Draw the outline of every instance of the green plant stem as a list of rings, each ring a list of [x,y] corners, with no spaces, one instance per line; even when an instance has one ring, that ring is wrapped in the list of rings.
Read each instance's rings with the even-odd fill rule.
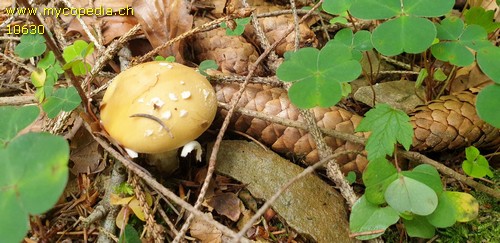
[[[64,70],[65,74],[70,78],[71,83],[76,89],[78,93],[82,100],[83,106],[88,113],[89,111],[89,101],[76,76],[69,70]],[[56,58],[62,65],[66,64],[61,52],[53,40],[50,36],[48,31],[45,31],[43,34],[49,49],[54,52]],[[29,15],[30,19],[32,20],[35,25],[39,26],[43,25],[38,16],[36,15]],[[32,5],[26,0],[18,0],[18,3],[26,8],[32,8]]]
[[[452,84],[450,84],[450,83],[452,79],[455,75],[456,66],[454,65],[449,75],[448,76],[446,81],[445,82],[445,83],[440,90],[437,96],[438,99],[442,94],[446,88],[447,87]]]

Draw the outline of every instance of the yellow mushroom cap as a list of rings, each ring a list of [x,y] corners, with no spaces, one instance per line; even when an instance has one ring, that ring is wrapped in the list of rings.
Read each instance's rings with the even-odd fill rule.
[[[111,137],[124,147],[140,153],[161,153],[176,149],[197,138],[210,126],[216,114],[217,108],[217,102],[214,89],[204,76],[200,74],[194,69],[181,64],[158,61],[154,61],[135,66],[117,75],[106,91],[101,104],[101,120],[102,124]]]

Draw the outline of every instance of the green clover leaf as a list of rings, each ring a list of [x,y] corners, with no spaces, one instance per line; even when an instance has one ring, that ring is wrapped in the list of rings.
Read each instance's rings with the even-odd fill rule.
[[[16,47],[14,51],[15,54],[22,58],[29,58],[39,56],[44,53],[46,49],[45,38],[40,34],[25,34],[20,37],[20,42]]]
[[[324,107],[329,107],[334,105],[341,99],[342,93],[341,83],[353,80],[359,76],[361,72],[361,66],[358,61],[354,60],[352,57],[351,51],[347,46],[333,42],[330,42],[320,51],[314,48],[303,48],[293,53],[286,54],[286,59],[277,70],[277,75],[279,79],[285,82],[294,82],[289,91],[289,97],[293,104],[300,108],[306,109],[317,106]]]
[[[75,87],[69,87],[67,88],[59,88],[52,96],[48,97],[42,105],[43,109],[47,114],[50,119],[54,118],[58,115],[60,111],[70,111],[76,108],[80,104],[81,100]]]

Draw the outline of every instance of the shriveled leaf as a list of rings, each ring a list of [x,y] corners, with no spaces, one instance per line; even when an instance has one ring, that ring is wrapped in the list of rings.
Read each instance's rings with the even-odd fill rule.
[[[221,231],[216,228],[212,225],[198,217],[195,217],[193,221],[190,226],[190,233],[191,235],[199,240],[204,243],[221,243],[222,241],[222,235]]]
[[[186,1],[180,0],[160,0],[152,2],[148,0],[137,0],[133,2],[134,16],[140,24],[142,29],[145,33],[148,40],[151,44],[153,48],[155,48],[172,39],[192,29],[193,17],[190,13],[190,7]],[[159,54],[166,57],[169,56],[175,56],[178,63],[183,63],[184,59],[183,55],[186,44],[184,39],[166,48],[162,49]]]

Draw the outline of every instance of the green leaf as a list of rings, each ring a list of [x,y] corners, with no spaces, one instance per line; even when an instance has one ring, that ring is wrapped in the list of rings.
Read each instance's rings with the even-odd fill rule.
[[[352,0],[325,0],[322,5],[323,10],[331,14],[335,15],[340,14],[348,10],[351,5]]]
[[[476,218],[478,214],[479,209],[479,205],[476,199],[471,195],[467,193],[457,192],[446,192],[447,196],[448,197],[456,212],[456,220],[459,222],[467,222],[472,220]]]
[[[438,200],[438,205],[435,211],[431,214],[426,217],[429,223],[436,227],[443,228],[452,226],[456,221],[457,213],[453,204],[449,196],[449,192],[445,191],[439,195]]]
[[[451,11],[454,4],[454,0],[442,0],[438,1],[432,0],[386,0],[382,1],[378,0],[358,0],[353,2],[350,9],[351,14],[355,17],[363,19],[384,19],[405,14],[405,15],[425,17],[436,17],[441,16]]]
[[[236,24],[235,28],[233,29],[229,28],[225,22],[223,23],[221,23],[221,27],[225,29],[226,29],[226,35],[231,36],[237,36],[241,35],[244,31],[245,27],[249,22],[250,24],[251,17],[248,17],[244,18],[234,19],[234,21]]]
[[[326,45],[344,45],[350,49],[352,56],[355,60],[360,61],[362,57],[361,51],[371,50],[373,47],[371,43],[371,33],[367,31],[363,30],[357,32],[353,34],[352,30],[348,28],[344,28],[337,32],[333,40],[329,41]]]
[[[20,39],[20,43],[15,47],[14,53],[20,57],[25,59],[33,57],[39,56],[44,53],[46,49],[45,38],[40,34],[23,34]]]
[[[9,242],[21,242],[29,227],[28,215],[40,214],[53,207],[59,198],[65,187],[68,177],[68,170],[67,165],[69,158],[69,146],[66,140],[62,137],[53,135],[46,133],[27,133],[14,139],[5,147],[0,149],[0,193],[0,219],[0,235],[2,235],[2,240]]]
[[[314,48],[303,48],[295,52],[288,54],[288,58],[280,66],[277,70],[277,75],[280,80],[287,82],[294,82],[289,91],[289,97],[293,104],[300,108],[306,109],[317,106],[324,107],[329,107],[334,105],[340,100],[342,91],[340,82],[348,82],[357,78],[361,73],[361,67],[360,63],[352,58],[351,51],[347,46],[330,42],[320,51]]]
[[[198,69],[199,69],[201,75],[207,76],[209,75],[205,72],[209,69],[217,70],[219,67],[215,61],[213,60],[205,60],[201,62]]]
[[[403,171],[402,174],[407,177],[414,179],[424,184],[433,189],[436,194],[439,195],[442,193],[443,189],[443,185],[442,185],[440,176],[437,170],[433,166],[425,164],[423,164],[416,167],[411,171]]]
[[[415,237],[424,238],[428,239],[433,237],[435,234],[435,227],[431,224],[429,223],[425,217],[417,216],[416,216],[411,220],[409,220],[403,219],[403,221],[406,231],[410,237]]]
[[[173,56],[164,57],[162,56],[157,56],[153,59],[156,61],[162,61],[171,62],[175,62],[175,57]]]
[[[90,55],[94,50],[93,43],[88,43],[81,40],[77,40],[71,45],[65,48],[62,55],[66,63],[63,67],[63,69],[71,69],[74,75],[78,76],[81,75],[85,75],[91,68],[90,64],[85,63],[86,56]]]
[[[487,34],[483,27],[476,25],[470,25],[461,30],[458,29],[464,27],[463,21],[457,18],[447,18],[440,23],[442,24],[436,24],[438,32],[438,37],[443,40],[447,40],[448,41],[437,43],[431,47],[432,54],[438,59],[443,61],[447,61],[456,66],[469,66],[474,60],[474,55],[472,50],[478,50],[483,47],[492,46],[487,39]]]
[[[500,129],[500,112],[497,111],[500,106],[500,99],[497,98],[500,96],[500,84],[494,84],[486,87],[481,90],[477,96],[476,102],[476,106],[477,112],[480,118],[495,127]]]
[[[355,233],[378,230],[385,230],[391,225],[397,222],[399,218],[398,214],[395,210],[390,207],[380,207],[367,201],[365,196],[360,197],[353,206],[352,211],[350,217],[350,228],[351,232]],[[381,233],[377,234],[355,237],[359,240],[366,240],[375,238],[383,234]]]
[[[415,83],[415,87],[417,88],[421,87],[423,82],[428,75],[428,73],[427,69],[423,68],[422,68],[419,73],[419,74]]]
[[[347,24],[348,22],[348,21],[345,17],[339,16],[337,17],[333,17],[335,18],[330,19],[329,23],[332,24],[332,25],[337,23],[342,24]]]
[[[436,208],[438,203],[438,199],[434,190],[423,183],[408,177],[400,175],[398,179],[391,183],[387,188],[385,192],[385,199],[389,205],[399,212],[410,212],[419,215],[423,215],[423,216],[431,214]]]
[[[120,237],[118,243],[141,243],[141,241],[138,233],[131,225],[127,224],[124,229],[123,233]]]
[[[500,58],[498,58],[500,55],[500,47],[496,47],[492,46],[491,47],[487,47],[480,49],[477,53],[477,62],[482,71],[497,84],[500,84],[500,67]]]
[[[387,21],[378,26],[373,32],[372,37],[372,41],[375,49],[384,55],[391,56],[397,55],[403,52],[412,53],[421,53],[431,46],[436,36],[436,29],[433,23],[427,19],[410,16],[401,16],[401,17]]]
[[[359,30],[361,31],[357,31],[354,35],[353,40],[354,49],[361,51],[367,51],[373,49],[373,46],[371,40],[371,32],[370,32],[366,30]]]
[[[356,129],[359,132],[373,131],[369,137],[366,145],[366,149],[368,152],[368,160],[373,160],[376,158],[382,158],[388,155],[392,155],[394,151],[394,145],[398,142],[403,145],[407,151],[412,143],[413,135],[413,128],[409,121],[408,115],[397,109],[392,108],[386,104],[378,104],[364,115],[365,116]]]
[[[401,4],[400,0],[387,0],[383,1],[375,0],[354,0],[349,10],[352,15],[357,18],[370,20],[373,19],[384,19],[393,17],[399,15],[401,12]]]
[[[445,74],[441,68],[439,68],[435,70],[433,77],[435,80],[441,82],[447,79],[447,75]]]
[[[80,104],[81,100],[75,87],[69,87],[67,88],[60,88],[42,104],[42,109],[46,112],[48,117],[52,119],[58,115],[61,110],[69,112],[76,108]]]
[[[464,15],[465,23],[469,25],[475,24],[483,27],[487,33],[491,33],[495,31],[499,28],[500,28],[500,23],[496,22],[494,22],[494,17],[495,11],[493,10],[485,10],[484,8],[480,7],[472,7],[472,8],[464,10]]]
[[[40,68],[37,68],[31,73],[30,78],[34,86],[37,88],[43,87],[44,83],[45,83],[47,74],[46,73],[44,69]]]
[[[405,13],[410,15],[422,17],[438,17],[446,14],[450,12],[455,4],[455,0],[438,0],[440,1],[432,0],[403,0],[403,8]]]
[[[356,173],[354,171],[350,171],[350,173],[349,171],[346,177],[346,179],[349,183],[350,184],[354,183],[356,180]]]
[[[48,54],[47,54],[37,63],[37,67],[39,68],[46,69],[55,64],[56,60],[55,58],[55,54],[51,51],[49,51]]]
[[[378,158],[369,162],[362,176],[363,181],[366,187],[364,195],[369,202],[377,205],[385,203],[384,193],[387,188],[391,183],[397,179],[397,171],[395,167],[384,158]]]
[[[39,108],[36,106],[26,106],[22,107],[6,106],[0,106],[0,147],[4,146],[4,144],[8,142],[16,136],[21,130],[25,128],[29,125],[36,120],[40,112]]]
[[[466,155],[466,159],[462,164],[462,168],[466,174],[472,177],[479,178],[481,178],[487,175],[490,177],[493,177],[493,172],[489,169],[489,164],[485,157],[481,155],[478,149],[473,146],[470,146],[465,149]]]

